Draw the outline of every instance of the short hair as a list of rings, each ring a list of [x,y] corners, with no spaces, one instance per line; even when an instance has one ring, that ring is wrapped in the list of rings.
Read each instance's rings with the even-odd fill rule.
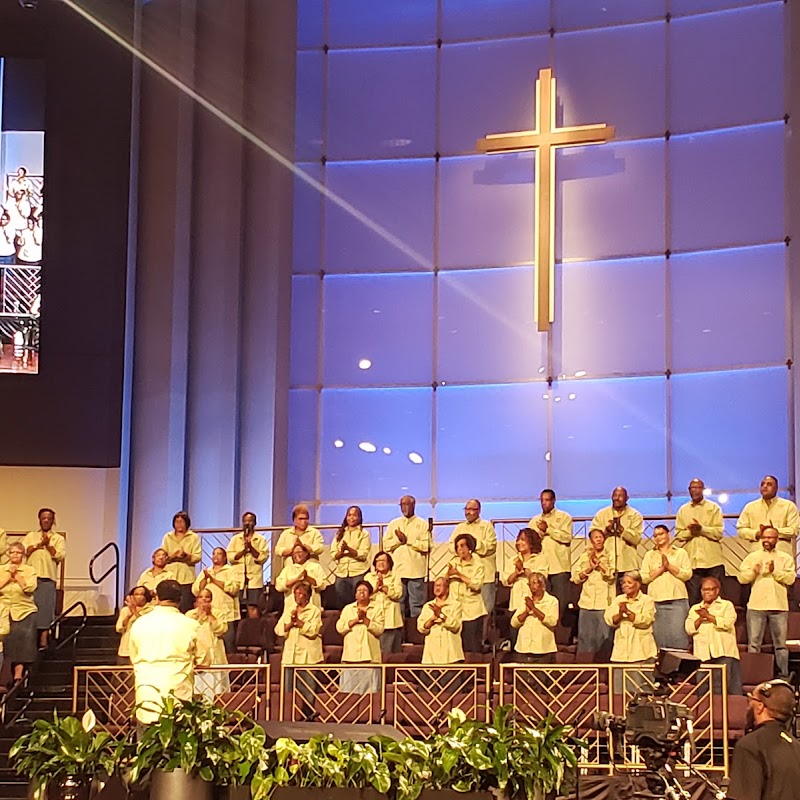
[[[312,589],[309,583],[302,581],[295,584],[293,588],[293,593],[297,591],[298,589],[302,591],[309,600],[312,594]]]
[[[153,552],[151,556],[151,559],[155,557],[156,553],[162,552],[166,555],[168,556],[166,549],[162,547],[157,547]]]
[[[254,523],[257,523],[257,516],[255,512],[249,511],[245,511],[242,515],[242,520],[249,516],[253,516]]]
[[[304,504],[298,504],[293,507],[292,512],[292,520],[295,520],[299,514],[304,512],[310,519],[310,514],[308,506]]]
[[[465,506],[470,503],[476,503],[478,508],[478,511],[481,511],[482,507],[480,500],[476,498],[470,498],[466,501]]]
[[[132,597],[134,593],[137,589],[143,589],[145,593],[145,597],[148,604],[153,598],[153,593],[147,587],[140,585],[136,585],[130,589],[128,594]]]
[[[771,525],[765,525],[761,530],[761,536],[763,537],[764,532],[768,530],[774,531],[777,537],[778,535],[779,537],[779,533],[777,529],[777,528]]]
[[[224,547],[220,546],[215,546],[212,550],[212,554],[218,550],[222,551],[226,558],[227,560],[227,551]]]
[[[189,515],[187,511],[182,510],[174,514],[172,522],[174,529],[175,521],[179,519],[183,520],[186,526],[187,530],[191,527],[191,520]]]
[[[160,582],[156,588],[156,594],[160,602],[170,602],[179,604],[182,597],[182,590],[180,584],[174,580],[169,579]]]
[[[50,513],[55,517],[56,513],[53,509],[45,507],[44,508],[40,508],[37,514],[37,518],[41,518],[42,514],[46,513]]]
[[[12,549],[21,551],[24,555],[25,551],[25,546],[19,541],[15,541],[9,544],[7,552],[10,552]]]
[[[655,526],[654,527],[654,532],[658,530],[663,530],[668,533],[670,532],[668,526],[667,526],[663,524],[659,524]]]
[[[463,533],[456,537],[454,544],[454,549],[456,549],[461,541],[466,541],[468,548],[470,552],[474,552],[476,550],[477,544],[475,537],[467,533]]]
[[[643,582],[641,574],[639,570],[628,570],[630,571],[625,571],[623,575],[623,579],[626,577],[630,578],[640,584],[644,583]]]
[[[554,502],[557,499],[556,494],[554,490],[549,488],[546,488],[541,491],[540,496],[546,494],[551,496]]]
[[[358,588],[362,586],[366,586],[370,595],[372,595],[374,590],[372,585],[367,581],[361,578],[356,584],[354,588],[354,596]]]
[[[530,573],[528,578],[529,582],[535,578],[541,583],[546,586],[547,578],[543,573],[534,571]]]
[[[780,483],[777,477],[773,475],[768,474],[767,473],[762,480],[769,479],[771,478],[775,482],[777,486],[780,486]]]
[[[379,557],[384,556],[387,558],[390,572],[394,566],[394,562],[391,554],[385,551],[381,550],[375,556],[372,563],[373,567],[374,567]]]
[[[706,576],[708,577],[703,578],[700,585],[702,590],[702,585],[706,583],[710,583],[714,585],[718,590],[721,590],[721,582],[716,577],[710,576]]]

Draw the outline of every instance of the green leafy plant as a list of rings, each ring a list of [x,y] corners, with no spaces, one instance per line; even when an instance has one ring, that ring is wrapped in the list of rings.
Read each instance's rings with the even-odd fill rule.
[[[568,770],[577,768],[576,746],[582,742],[572,738],[572,726],[558,724],[551,715],[535,725],[525,725],[515,719],[512,706],[506,705],[495,710],[492,720],[488,723],[467,719],[463,712],[457,709],[449,712],[447,733],[433,737],[431,741],[431,774],[428,785],[434,789],[451,789],[461,792],[489,791],[514,800],[537,800],[552,791],[559,791]]]
[[[269,768],[268,753],[264,748],[265,736],[263,729],[241,712],[227,710],[204,701],[178,701],[168,696],[157,720],[143,728],[134,754],[129,765],[128,781],[133,785],[147,780],[153,770],[172,771],[178,769],[219,785],[242,785],[250,781],[255,773]]]
[[[388,763],[381,759],[376,744],[338,740],[329,735],[314,737],[306,743],[300,744],[286,738],[278,739],[274,746],[276,761],[273,773],[273,787],[284,786],[325,788],[334,787],[357,789],[372,788],[382,794],[387,794],[391,787],[391,778]]]
[[[395,791],[395,800],[417,800],[422,790],[431,785],[432,773],[431,764],[433,756],[433,742],[406,738],[399,740],[381,736],[372,736],[369,741],[377,748],[380,758],[388,765],[391,781]]]
[[[93,713],[89,712],[84,716],[83,722],[71,716],[61,718],[55,711],[52,720],[46,719],[35,720],[31,731],[18,739],[9,750],[9,760],[18,773],[28,778],[35,796],[39,796],[46,783],[71,776],[81,778],[103,773],[113,776],[124,757],[126,745],[123,740],[117,740],[105,731],[92,732],[95,722]]]

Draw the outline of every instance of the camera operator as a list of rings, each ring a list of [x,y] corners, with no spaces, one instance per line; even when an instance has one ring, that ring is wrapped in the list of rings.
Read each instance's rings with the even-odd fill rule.
[[[795,698],[793,688],[786,681],[777,680],[760,684],[748,696],[747,727],[754,729],[741,739],[735,747],[727,796],[730,800],[800,800],[800,743],[785,730],[793,718]]]

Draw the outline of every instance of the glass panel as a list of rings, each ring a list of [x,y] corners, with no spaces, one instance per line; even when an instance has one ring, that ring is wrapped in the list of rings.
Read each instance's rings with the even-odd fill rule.
[[[359,502],[340,504],[323,504],[320,508],[320,524],[341,524],[349,506],[355,504],[361,508],[365,524],[385,524],[401,515],[398,496],[397,502],[390,504],[359,503]],[[424,519],[429,518],[433,512],[430,504],[422,501],[418,498],[415,513]],[[377,544],[377,538],[373,537],[373,542]]]
[[[529,498],[534,487],[543,486],[546,479],[546,437],[547,403],[542,398],[542,386],[537,383],[500,386],[445,387],[437,389],[437,496],[445,501],[462,499],[465,495],[498,498]]]
[[[504,266],[533,262],[534,157],[531,153],[441,159],[440,164],[439,201],[439,266],[443,268],[485,266],[489,265]]]
[[[723,515],[730,515],[734,514],[738,515],[747,503],[761,496],[758,492],[744,493],[737,493],[719,492],[713,487],[714,491],[707,497],[722,507]],[[673,513],[677,513],[677,510],[691,499],[687,496],[673,496],[672,501]],[[729,532],[735,531],[735,521],[727,521],[726,527]],[[780,496],[785,496],[785,493],[779,491]]]
[[[558,259],[593,259],[612,258],[624,255],[644,255],[665,252],[665,143],[662,139],[643,142],[611,143],[600,145],[563,149],[557,153],[556,162],[557,197],[556,202],[556,253]]]
[[[550,26],[549,13],[549,4],[538,0],[441,0],[442,38],[446,41],[474,38],[489,39],[548,31]]]
[[[297,36],[298,40],[297,44],[298,48],[322,47],[324,38],[324,27],[325,15],[324,6],[325,0],[297,0],[297,13],[298,23]]]
[[[557,306],[560,310],[556,317],[553,346],[556,373],[570,375],[584,370],[589,376],[663,372],[666,368],[665,258],[654,258],[565,264],[560,266],[561,286],[557,293]]]
[[[352,386],[418,383],[430,385],[433,380],[432,352],[433,300],[433,274],[374,276],[327,276],[324,281],[323,359],[325,384]]]
[[[610,486],[606,497],[590,499],[558,499],[557,506],[572,515],[575,520],[581,520],[590,521],[599,510],[611,504],[611,493],[615,487]],[[649,498],[645,497],[635,497],[631,495],[629,501],[630,505],[645,516],[666,516],[668,512],[668,500],[664,497]],[[576,523],[575,530],[576,537],[580,530],[585,530],[584,526]]]
[[[320,51],[302,51],[297,54],[297,74],[295,148],[295,159],[301,161],[310,161],[319,160],[323,154],[324,63],[325,55]]]
[[[623,139],[663,136],[666,129],[664,94],[665,84],[665,54],[666,22],[662,22],[572,33],[555,36],[555,67],[560,115],[559,124],[565,126],[589,124],[605,122],[616,127],[616,138]]]
[[[566,28],[578,28],[595,27],[663,18],[666,13],[666,0],[615,0],[611,3],[606,0],[559,0],[553,4],[555,29],[560,31]]]
[[[432,389],[404,389],[363,389],[323,390],[322,395],[321,481],[320,497],[324,500],[346,501],[350,497],[375,501],[396,502],[401,495],[409,493],[422,498],[429,497],[431,489],[431,435]],[[387,455],[383,448],[392,451]]]
[[[523,502],[487,502],[478,497],[481,501],[481,518],[488,520],[511,519],[529,521],[535,514],[540,513],[541,509],[537,499]],[[465,498],[465,500],[457,503],[437,503],[435,513],[437,521],[461,521],[464,517],[463,509],[465,501],[469,498]],[[502,531],[497,530],[499,537]]]
[[[296,175],[294,181],[293,245],[292,258],[294,272],[319,273],[321,265],[322,194],[304,180]],[[323,166],[318,163],[296,164],[296,168],[320,183],[323,177]]]
[[[374,45],[393,45],[432,42],[436,41],[437,0],[353,0],[335,0],[328,3],[329,15],[329,46],[334,47],[344,47]]]
[[[329,53],[326,156],[330,159],[394,158],[425,155],[433,156],[436,149],[436,117],[435,102],[436,80],[436,48],[376,49]]]
[[[755,5],[761,3],[771,3],[774,5],[781,5],[781,1],[769,0],[670,0],[670,11],[673,17],[681,15],[718,10],[729,9],[742,6]]]
[[[672,370],[688,370],[722,366],[749,365],[782,362],[786,360],[786,299],[784,294],[786,249],[784,244],[673,256],[670,261],[672,360]]]
[[[788,475],[788,425],[787,390],[788,370],[784,367],[778,368],[672,376],[671,391],[672,437],[672,484],[683,487],[693,475],[702,474],[708,485],[743,490],[756,486],[765,474]]]
[[[327,185],[332,192],[355,208],[355,214],[342,208],[330,198],[326,199],[325,254],[325,268],[327,272],[402,271],[413,269],[429,269],[433,258],[434,186],[435,162],[431,159],[376,162],[327,164]]]
[[[581,380],[556,382],[553,387],[553,436],[552,481],[560,495],[578,497],[589,495],[609,498],[614,485],[625,485],[631,496],[659,494],[666,491],[665,465],[666,461],[666,378],[646,378],[587,381]]]
[[[701,249],[779,241],[785,237],[784,185],[785,181],[784,144],[788,129],[782,122],[729,131],[673,137],[670,141],[671,187],[670,193],[672,242],[670,248],[674,251]]]
[[[317,434],[318,427],[317,418],[317,403],[318,393],[313,390],[289,390],[289,427],[290,441],[288,451],[287,476],[287,492],[289,497],[298,500],[308,500],[316,497],[316,466],[318,449]]]
[[[321,281],[318,276],[293,276],[292,282],[291,339],[290,379],[291,385],[301,385],[316,386],[318,382],[318,357],[319,321]]]
[[[784,67],[783,4],[675,20],[670,26],[671,45],[670,102],[670,129],[673,133],[738,125],[781,119],[784,113],[783,79]]]
[[[445,46],[441,53],[440,152],[446,155],[457,153],[475,153],[477,139],[489,133],[528,130],[535,127],[535,82],[539,69],[549,64],[550,37],[540,36],[529,38]]]
[[[536,332],[533,301],[534,295],[533,268],[520,266],[513,268],[440,273],[438,297],[438,357],[437,380],[444,382],[506,382],[542,378],[547,361],[546,336]]]

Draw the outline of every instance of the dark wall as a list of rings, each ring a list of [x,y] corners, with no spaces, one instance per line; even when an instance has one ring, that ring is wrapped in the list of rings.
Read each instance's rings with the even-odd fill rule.
[[[0,55],[44,59],[46,82],[45,145],[46,216],[42,297],[40,375],[0,374],[0,465],[119,466],[120,455],[131,113],[131,58],[123,49],[60,3],[43,1],[38,11],[23,10],[12,0],[0,1]],[[112,5],[114,18],[108,22],[129,40],[132,16],[129,0],[117,0],[112,4],[90,0],[81,5],[105,14]]]

